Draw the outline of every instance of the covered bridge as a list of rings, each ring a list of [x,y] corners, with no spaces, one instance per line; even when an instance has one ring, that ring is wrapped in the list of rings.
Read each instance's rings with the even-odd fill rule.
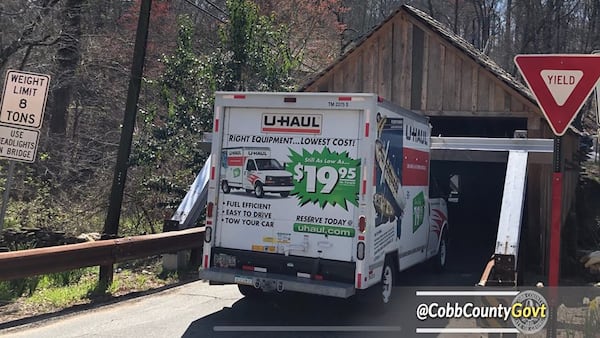
[[[553,138],[553,134],[529,89],[476,48],[425,13],[405,4],[364,37],[332,64],[304,85],[301,90],[319,92],[373,92],[403,107],[429,116],[433,135],[498,138],[514,138],[516,133],[531,138]],[[458,174],[460,178],[460,201],[449,210],[452,224],[455,228],[454,249],[463,250],[464,257],[480,255],[472,268],[481,271],[494,248],[507,160],[507,152],[500,155],[469,158],[450,157],[433,163],[431,168],[449,174]],[[529,157],[526,199],[519,255],[521,266],[525,263],[528,272],[547,273],[551,208],[552,160],[537,160]],[[579,132],[572,127],[563,138],[563,165],[564,179],[562,219],[563,225],[574,202],[579,170],[576,156],[579,146]]]

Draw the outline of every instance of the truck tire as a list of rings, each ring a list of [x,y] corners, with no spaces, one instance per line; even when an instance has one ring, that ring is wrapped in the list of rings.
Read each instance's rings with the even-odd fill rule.
[[[394,260],[391,255],[387,255],[384,263],[380,285],[380,304],[384,306],[390,304],[393,298],[393,288],[396,283],[397,273],[397,268]]]
[[[261,182],[257,182],[255,185],[254,193],[257,198],[261,198],[264,197],[264,193],[263,186]]]
[[[238,288],[241,294],[248,298],[258,298],[263,296],[264,292],[260,289],[258,289],[252,286],[238,284]]]
[[[439,272],[443,271],[446,267],[447,261],[448,239],[447,232],[443,230],[441,237],[439,245],[438,252],[434,258],[433,265],[435,271]]]
[[[291,194],[287,191],[283,192],[280,192],[280,196],[285,198],[286,197],[287,197]]]
[[[232,190],[231,189],[229,185],[228,184],[227,180],[223,180],[221,183],[221,187],[223,192],[227,194],[228,193]]]

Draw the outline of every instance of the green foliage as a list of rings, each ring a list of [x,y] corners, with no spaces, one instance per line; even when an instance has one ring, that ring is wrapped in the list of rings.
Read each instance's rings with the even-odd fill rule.
[[[13,299],[18,297],[15,293],[13,287],[12,289],[8,281],[0,281],[0,302],[4,302],[13,300]]]
[[[6,281],[0,281],[0,301],[10,301],[19,297],[24,296],[31,296],[34,292],[38,286],[40,282],[40,277],[31,277]]]
[[[178,18],[177,48],[172,55],[163,57],[164,72],[157,81],[147,81],[148,89],[158,103],[141,112],[141,126],[136,136],[131,160],[137,180],[130,217],[143,217],[146,223],[154,224],[165,217],[165,210],[175,208],[180,202],[193,179],[204,163],[208,154],[201,149],[202,133],[212,129],[214,94],[216,90],[275,91],[292,89],[292,74],[301,62],[292,57],[285,39],[287,27],[274,25],[274,18],[260,15],[258,7],[250,1],[227,1],[229,21],[221,27],[219,33],[221,44],[214,53],[199,55],[195,52],[193,43],[194,29],[192,21],[186,15]]]
[[[179,280],[179,272],[177,271],[163,269],[159,274],[158,276],[160,279],[167,280]]]
[[[80,272],[74,272],[72,276],[67,277],[69,273],[65,273],[56,281],[56,274],[44,276],[37,289],[31,293],[29,298],[26,299],[28,303],[46,307],[64,307],[75,303],[88,297],[93,291],[97,283],[97,276],[82,268]]]
[[[25,184],[30,188],[33,193],[31,198],[21,199],[10,202],[7,214],[7,225],[19,225],[22,227],[30,227],[43,228],[61,225],[65,222],[68,217],[66,210],[61,210],[54,202],[50,187],[51,183],[38,180],[32,177],[26,177]]]
[[[69,186],[59,184],[54,180],[38,175],[34,166],[16,164],[14,176],[11,186],[7,210],[4,221],[4,227],[16,229],[23,228],[40,228],[64,231],[71,234],[77,234],[81,232],[98,231],[94,224],[99,224],[97,217],[98,206],[102,203],[97,198],[89,199],[87,193],[96,193],[84,186],[78,186],[73,190]],[[0,182],[0,194],[5,188],[4,177]],[[18,250],[26,248],[11,247],[11,250]],[[6,167],[1,167],[2,171],[6,171]],[[30,247],[35,247],[35,240]]]
[[[258,6],[249,0],[227,0],[227,6],[229,17],[229,22],[221,28],[219,33],[222,45],[219,51],[219,62],[214,63],[215,75],[220,74],[219,89],[224,90],[257,91],[290,91],[293,85],[292,74],[300,66],[300,60],[293,58],[287,39],[289,27],[275,24],[275,17],[260,15]]]
[[[6,246],[9,250],[10,251],[15,251],[32,249],[37,247],[37,241],[35,238],[31,238],[24,242],[14,241],[5,241]]]
[[[60,286],[58,287],[67,286],[73,284],[77,284],[82,278],[85,274],[89,272],[89,269],[85,269],[78,269],[62,272],[60,272],[48,275],[45,277],[49,280],[49,284],[53,286]]]
[[[40,276],[37,276],[7,281],[0,281],[0,301],[10,301],[23,296],[31,297],[37,293],[47,294],[48,293],[40,290],[59,289],[63,290],[57,293],[71,293],[74,291],[64,291],[70,286],[79,284],[83,277],[87,275],[93,275],[96,268],[84,268],[67,271]]]
[[[173,55],[163,57],[162,62],[165,68],[162,76],[156,81],[147,82],[150,91],[156,96],[154,101],[159,104],[141,113],[141,130],[137,133],[131,161],[134,166],[133,176],[137,178],[133,202],[134,206],[126,217],[132,228],[136,228],[139,223],[154,224],[163,218],[165,209],[175,207],[184,195],[191,181],[203,164],[207,155],[200,147],[202,140],[202,131],[210,129],[211,119],[211,101],[206,93],[210,91],[205,80],[207,68],[194,51],[192,46],[193,26],[191,20],[183,15],[178,21],[178,30],[177,47]],[[156,227],[152,226],[150,230],[154,232]]]

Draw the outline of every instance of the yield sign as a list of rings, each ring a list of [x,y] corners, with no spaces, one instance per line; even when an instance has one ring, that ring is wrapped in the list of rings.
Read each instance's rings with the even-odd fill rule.
[[[554,133],[559,136],[564,134],[594,88],[600,77],[600,55],[517,55],[514,59],[516,64],[540,106]]]

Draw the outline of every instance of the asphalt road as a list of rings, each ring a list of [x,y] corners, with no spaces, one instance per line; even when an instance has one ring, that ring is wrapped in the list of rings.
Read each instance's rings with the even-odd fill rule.
[[[365,297],[357,297],[348,300],[297,294],[277,295],[256,300],[244,298],[234,286],[212,286],[200,281],[194,282],[151,295],[33,324],[29,326],[0,331],[0,335],[12,337],[283,337],[409,337],[415,335],[415,310],[418,305],[413,286],[471,286],[477,283],[485,258],[474,255],[455,255],[450,261],[446,272],[438,275],[425,265],[410,269],[400,274],[401,286],[395,289],[396,300],[391,308],[383,310],[375,306]],[[438,325],[461,325],[450,322],[437,322]]]
[[[291,295],[268,297],[260,300],[246,299],[237,290],[236,286],[210,286],[203,282],[195,282],[157,294],[47,321],[37,325],[0,333],[9,337],[283,337],[411,337],[415,332],[413,320],[415,305],[397,301],[395,307],[385,312],[372,307],[370,303],[362,299],[343,300],[326,297]]]

